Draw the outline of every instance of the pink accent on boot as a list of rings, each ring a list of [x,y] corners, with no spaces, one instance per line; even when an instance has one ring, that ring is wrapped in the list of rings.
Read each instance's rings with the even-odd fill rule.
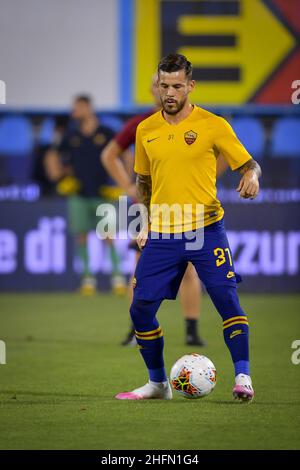
[[[253,388],[251,391],[250,387],[248,387],[244,385],[235,385],[235,387],[233,389],[233,394],[234,398],[243,401],[250,401],[252,400],[254,396],[254,393]]]
[[[116,395],[115,398],[121,400],[139,400],[144,398],[142,396],[132,392],[123,392]]]

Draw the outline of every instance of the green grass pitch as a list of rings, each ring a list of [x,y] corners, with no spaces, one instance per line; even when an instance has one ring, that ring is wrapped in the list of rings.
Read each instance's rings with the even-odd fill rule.
[[[76,294],[2,294],[0,298],[0,339],[5,341],[7,350],[7,364],[0,367],[0,449],[244,449],[299,449],[300,413],[300,366],[291,362],[291,343],[300,336],[300,296],[273,296],[241,295],[241,302],[250,319],[252,375],[256,393],[255,401],[250,406],[232,401],[233,371],[229,354],[223,342],[221,320],[206,295],[203,301],[203,314],[201,322],[201,332],[209,345],[197,351],[206,355],[215,363],[218,375],[217,384],[212,394],[205,398],[191,401],[177,396],[171,401],[151,401],[127,402],[114,399],[116,393],[142,385],[147,379],[141,357],[136,349],[118,346],[128,327],[127,300],[103,294],[90,298],[83,298]],[[179,303],[166,301],[160,309],[159,319],[165,333],[165,355],[168,372],[175,359],[196,349],[184,346],[183,324]]]

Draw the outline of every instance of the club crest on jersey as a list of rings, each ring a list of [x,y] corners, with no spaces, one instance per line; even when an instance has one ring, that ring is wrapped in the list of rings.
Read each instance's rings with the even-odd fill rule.
[[[101,146],[106,142],[106,138],[104,134],[100,133],[99,133],[95,135],[94,140],[94,144],[97,145]]]
[[[185,142],[189,145],[193,144],[195,141],[197,137],[197,133],[196,133],[192,130],[189,131],[184,134],[184,136]]]

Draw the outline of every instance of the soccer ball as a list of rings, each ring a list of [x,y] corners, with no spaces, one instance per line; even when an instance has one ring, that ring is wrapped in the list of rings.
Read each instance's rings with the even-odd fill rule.
[[[216,384],[216,369],[212,361],[205,356],[195,353],[185,355],[178,359],[171,369],[170,378],[170,382],[173,389],[175,391],[180,395],[186,398],[200,398],[209,394],[214,388]]]

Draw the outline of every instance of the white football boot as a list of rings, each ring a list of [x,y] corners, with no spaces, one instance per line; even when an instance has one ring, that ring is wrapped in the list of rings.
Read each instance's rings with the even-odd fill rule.
[[[245,374],[239,373],[235,378],[235,386],[233,389],[233,395],[234,399],[244,402],[251,402],[254,396],[254,391],[252,386],[252,382],[250,376]]]
[[[131,392],[123,392],[118,394],[115,398],[122,400],[132,400],[153,399],[164,399],[168,400],[172,399],[172,390],[169,381],[161,382],[154,382],[150,381],[142,387],[136,389]]]

